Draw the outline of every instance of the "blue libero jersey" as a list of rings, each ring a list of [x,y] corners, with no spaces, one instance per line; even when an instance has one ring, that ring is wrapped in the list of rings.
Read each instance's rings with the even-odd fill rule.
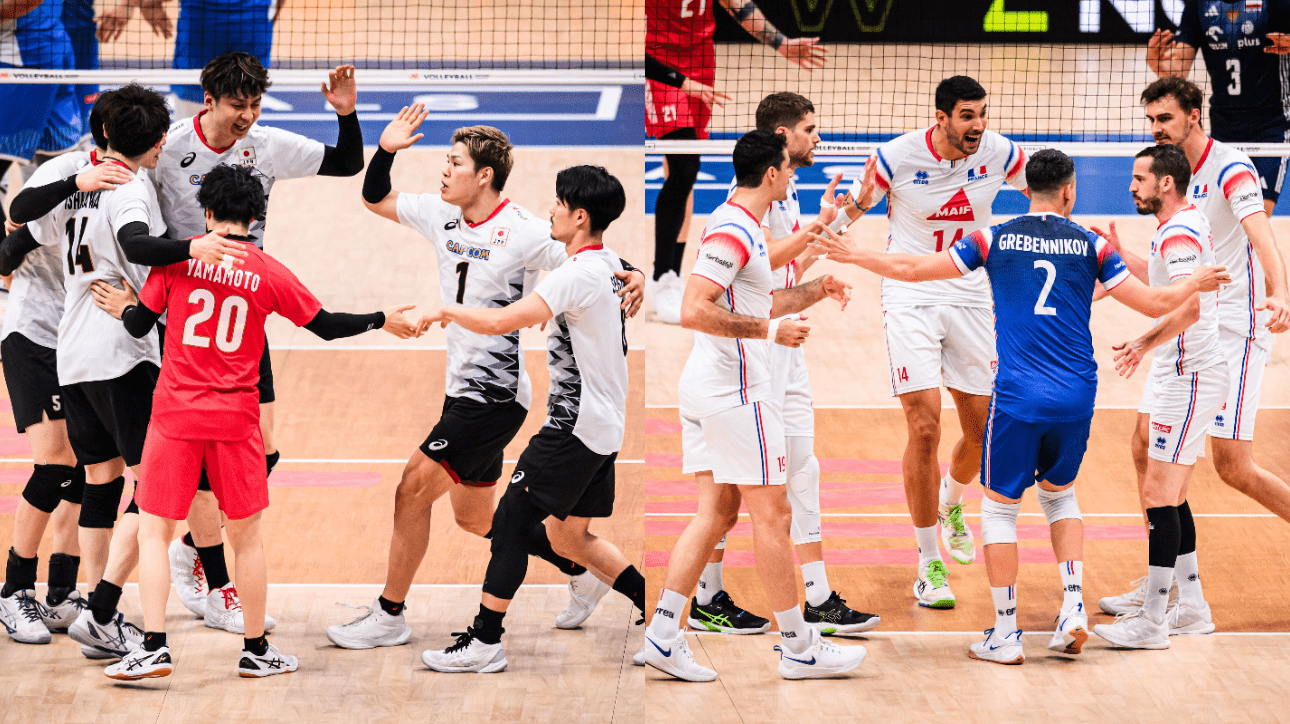
[[[1210,116],[1216,133],[1221,137],[1238,129],[1250,134],[1273,127],[1283,128],[1287,125],[1286,104],[1288,98],[1286,74],[1290,69],[1290,56],[1266,53],[1265,49],[1271,44],[1266,35],[1276,32],[1290,32],[1290,0],[1187,0],[1175,40],[1199,50],[1211,79]]]
[[[962,273],[985,267],[993,294],[998,357],[994,391],[996,408],[1013,417],[1030,422],[1067,422],[1091,417],[1098,380],[1089,324],[1094,286],[1099,282],[1109,291],[1130,275],[1122,259],[1105,239],[1056,214],[1030,214],[972,233],[954,244],[948,252]]]

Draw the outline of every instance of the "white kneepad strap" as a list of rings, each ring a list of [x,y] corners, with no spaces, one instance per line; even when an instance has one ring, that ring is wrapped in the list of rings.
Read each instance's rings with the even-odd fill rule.
[[[1017,543],[1017,519],[1021,503],[1011,504],[1000,503],[984,497],[981,506],[982,534],[984,545]]]
[[[1073,486],[1061,491],[1048,491],[1041,488],[1037,491],[1038,495],[1038,500],[1045,514],[1049,526],[1060,520],[1071,519],[1083,520],[1076,498]]]

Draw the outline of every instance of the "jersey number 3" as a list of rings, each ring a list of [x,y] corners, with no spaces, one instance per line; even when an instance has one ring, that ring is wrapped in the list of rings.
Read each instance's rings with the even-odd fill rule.
[[[215,332],[215,345],[221,351],[227,353],[235,352],[242,343],[248,308],[248,303],[243,297],[233,295],[225,298],[220,306],[219,315]],[[187,317],[182,341],[185,345],[209,349],[211,337],[198,334],[197,327],[212,317],[215,309],[215,298],[210,290],[200,288],[192,290],[188,298],[189,304],[197,304],[201,307]]]

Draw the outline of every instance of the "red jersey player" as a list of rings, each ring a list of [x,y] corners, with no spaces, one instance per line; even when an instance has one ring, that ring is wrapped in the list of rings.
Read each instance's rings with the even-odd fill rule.
[[[248,234],[249,223],[262,216],[266,202],[261,184],[247,167],[219,166],[207,173],[198,194],[209,228],[243,243],[249,255],[241,266],[207,264],[197,260],[153,268],[135,303],[120,310],[122,294],[102,285],[95,289],[96,304],[123,320],[129,333],[137,337],[147,333],[165,311],[171,330],[166,343],[143,454],[141,480],[135,494],[140,510],[140,578],[146,631],[144,646],[104,671],[109,678],[128,680],[169,675],[173,669],[164,631],[166,601],[170,587],[167,546],[174,534],[175,522],[187,517],[203,466],[227,519],[227,530],[237,556],[237,579],[241,584],[247,636],[237,670],[242,677],[261,677],[296,670],[297,660],[266,643],[263,627],[268,582],[258,519],[269,502],[259,416],[257,385],[266,317],[275,312],[325,339],[352,336],[378,327],[401,338],[416,336],[415,326],[402,315],[412,304],[366,315],[330,314],[286,267],[257,248]]]

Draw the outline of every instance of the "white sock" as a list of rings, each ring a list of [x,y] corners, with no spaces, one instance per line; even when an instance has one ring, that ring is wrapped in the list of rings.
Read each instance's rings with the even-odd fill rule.
[[[722,562],[710,563],[706,564],[698,584],[695,597],[700,605],[706,605],[710,604],[715,595],[723,590],[722,567]]]
[[[680,620],[686,604],[686,597],[679,593],[665,589],[663,589],[656,609],[649,626],[649,632],[653,637],[662,641],[674,640],[679,633]]]
[[[990,587],[996,613],[994,636],[1001,638],[1017,630],[1016,617],[1016,609],[1015,586]]]
[[[811,645],[811,628],[807,625],[799,608],[795,606],[794,608],[781,612],[776,612],[774,616],[781,633],[781,643],[792,652],[798,654],[802,653]]]
[[[948,472],[941,482],[940,493],[940,503],[945,506],[950,507],[960,503],[964,493],[970,486],[970,484],[963,484],[956,481]]]
[[[1177,556],[1174,574],[1179,586],[1179,598],[1185,600],[1199,608],[1204,605],[1204,598],[1198,571],[1197,552]]]
[[[1145,601],[1143,607],[1149,619],[1155,623],[1159,624],[1164,622],[1169,597],[1169,593],[1174,575],[1174,569],[1154,566],[1149,566],[1147,580],[1145,586]]]
[[[801,565],[807,602],[812,606],[822,605],[830,596],[832,591],[828,583],[824,561],[811,562]]]
[[[932,560],[941,560],[941,557],[938,545],[938,524],[924,528],[915,527],[915,531],[918,547],[920,559],[920,565]]]
[[[1082,561],[1067,561],[1058,563],[1063,589],[1063,599],[1062,612],[1068,611],[1077,604],[1082,603]]]

